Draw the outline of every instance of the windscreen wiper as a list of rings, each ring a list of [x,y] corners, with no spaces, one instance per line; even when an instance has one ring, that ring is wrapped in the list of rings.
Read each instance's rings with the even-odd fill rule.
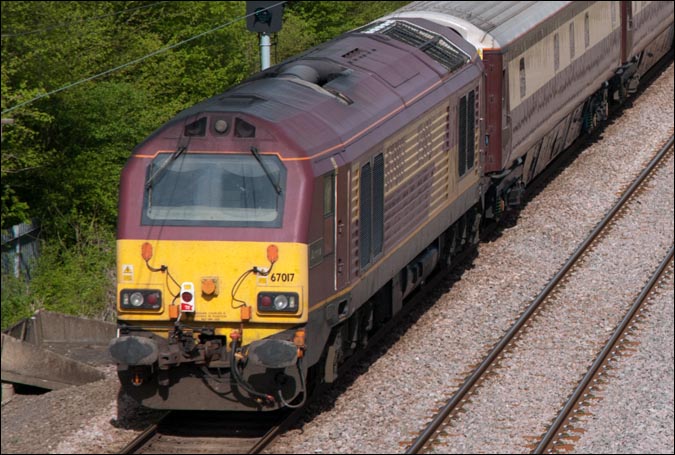
[[[273,186],[277,194],[280,195],[282,191],[278,184],[274,182],[272,175],[263,162],[256,147],[251,146],[250,150],[253,155],[259,163]]]
[[[180,146],[168,159],[164,161],[164,162],[148,179],[146,183],[145,188],[147,190],[152,187],[153,182],[161,175],[171,162],[175,161],[179,156],[187,150],[187,146]]]

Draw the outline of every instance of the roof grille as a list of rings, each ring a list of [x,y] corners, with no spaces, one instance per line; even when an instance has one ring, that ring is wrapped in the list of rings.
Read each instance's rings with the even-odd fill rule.
[[[370,34],[381,34],[397,40],[419,49],[441,64],[450,71],[454,71],[470,61],[470,57],[464,52],[440,35],[429,31],[407,22],[388,20],[389,21],[379,22],[360,30],[360,32]]]

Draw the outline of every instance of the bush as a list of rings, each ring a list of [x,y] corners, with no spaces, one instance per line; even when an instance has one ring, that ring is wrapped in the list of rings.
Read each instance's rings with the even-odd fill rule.
[[[3,330],[13,325],[23,319],[31,316],[35,312],[34,304],[28,283],[22,277],[17,278],[12,275],[5,275],[3,272],[1,283],[2,288],[1,295],[1,304],[0,325]]]
[[[2,275],[2,329],[6,328],[40,309],[44,309],[67,314],[114,321],[115,317],[115,239],[113,234],[92,224],[83,228],[75,228],[76,243],[72,246],[57,240],[44,241],[40,249],[41,253],[36,264],[34,276],[29,284],[22,279],[11,276]]]

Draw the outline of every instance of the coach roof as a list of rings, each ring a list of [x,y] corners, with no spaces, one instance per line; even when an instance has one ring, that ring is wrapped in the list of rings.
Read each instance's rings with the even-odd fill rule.
[[[420,17],[454,29],[477,48],[498,48],[505,47],[534,25],[544,20],[573,2],[566,1],[427,1],[419,1],[408,4],[387,17],[398,18]]]

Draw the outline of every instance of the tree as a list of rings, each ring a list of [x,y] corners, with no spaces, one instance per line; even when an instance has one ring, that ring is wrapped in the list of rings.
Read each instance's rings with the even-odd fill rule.
[[[80,1],[68,2],[1,1],[2,34],[2,108],[15,122],[2,128],[2,228],[32,218],[41,219],[46,252],[31,290],[27,288],[13,299],[21,308],[26,300],[43,307],[59,301],[65,281],[75,294],[93,284],[96,289],[113,286],[110,275],[114,270],[114,236],[120,171],[136,145],[178,112],[206,98],[222,93],[259,70],[258,36],[246,30],[244,18],[245,2]],[[276,38],[275,64],[400,7],[406,2],[310,2],[289,2],[284,13],[284,26]],[[57,90],[58,92],[16,108],[21,103]],[[3,285],[3,307],[10,300]],[[105,76],[84,80],[112,69]],[[65,278],[64,270],[78,276]],[[138,62],[145,56],[171,48]],[[100,273],[106,266],[111,273]],[[96,267],[81,267],[95,262]]]

